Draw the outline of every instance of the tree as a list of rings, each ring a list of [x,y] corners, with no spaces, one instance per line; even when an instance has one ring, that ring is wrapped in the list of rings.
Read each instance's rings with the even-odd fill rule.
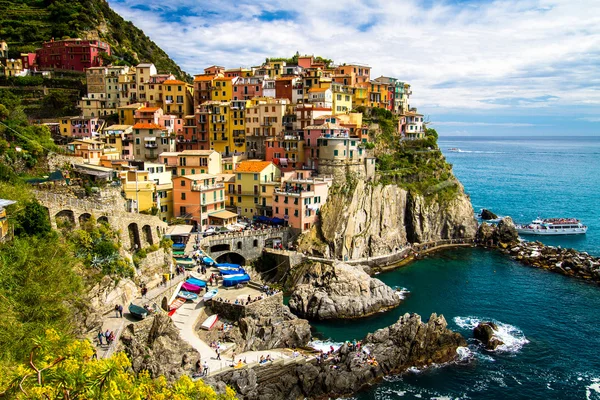
[[[52,230],[47,209],[36,200],[30,200],[25,205],[24,209],[17,215],[15,229],[15,233],[18,235],[37,236],[42,237],[48,235]]]
[[[432,128],[427,128],[425,132],[426,134],[426,136],[433,136],[436,140],[440,137],[439,136],[436,130]]]
[[[131,369],[131,363],[125,354],[120,352],[107,359],[92,359],[95,351],[91,343],[86,340],[74,341],[55,330],[49,328],[45,333],[33,341],[27,364],[20,364],[15,368],[0,370],[0,398],[4,394],[20,399],[147,399],[166,400],[170,399],[179,400],[191,399],[206,400],[236,400],[235,392],[231,388],[227,388],[224,394],[218,395],[214,389],[201,380],[193,381],[187,376],[183,376],[176,382],[170,383],[162,376],[152,380],[147,370],[136,375]]]

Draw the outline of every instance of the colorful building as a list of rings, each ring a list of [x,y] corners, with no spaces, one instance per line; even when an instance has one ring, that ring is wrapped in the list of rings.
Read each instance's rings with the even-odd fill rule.
[[[352,87],[342,85],[338,83],[332,83],[331,87],[332,93],[332,114],[338,114],[347,113],[352,110]]]
[[[305,157],[304,140],[298,135],[289,135],[281,135],[274,138],[270,138],[266,140],[266,161],[270,161],[277,165],[283,172],[292,171],[301,168],[305,162]]]
[[[232,100],[233,86],[233,78],[221,77],[217,77],[213,82],[212,95],[211,100],[221,102],[227,102]]]
[[[175,141],[175,136],[170,134],[166,128],[160,125],[153,123],[136,123],[133,127],[133,142],[134,158],[137,160],[142,160],[153,161],[158,159],[159,154],[166,152],[172,152],[176,150]]]
[[[36,61],[39,69],[50,69],[78,71],[83,72],[87,68],[102,66],[103,64],[102,54],[111,55],[110,47],[107,43],[97,40],[84,40],[77,38],[75,39],[67,39],[47,42],[43,43],[42,48],[36,50]]]
[[[126,160],[134,159],[133,140],[133,125],[112,125],[102,129],[99,136],[100,140],[104,141],[105,145],[108,146],[114,147],[120,155],[120,158]]]
[[[0,199],[0,242],[4,242],[8,237],[10,231],[10,227],[7,216],[6,207],[16,203],[16,201],[4,199]],[[0,55],[2,50],[2,47],[0,47]],[[0,46],[2,43],[6,42],[0,42]]]
[[[173,198],[174,216],[194,225],[204,230],[213,225],[223,226],[237,221],[237,215],[224,209],[226,200],[224,184],[220,181],[216,175],[208,174],[196,174],[192,175],[178,176],[173,178]]]
[[[78,139],[71,142],[67,145],[67,149],[68,153],[74,156],[83,158],[85,163],[98,165],[100,164],[100,160],[103,154],[104,142],[96,140],[90,139]]]
[[[136,103],[117,107],[117,111],[119,119],[119,125],[135,125],[135,117],[137,110],[142,109],[140,108],[146,107],[141,103]]]
[[[358,84],[365,83],[370,81],[370,73],[371,69],[368,65],[358,64],[342,64],[336,68],[333,76],[333,80],[341,84],[351,86],[355,86]]]
[[[221,154],[213,150],[186,150],[176,154],[175,169],[172,171],[174,176],[178,175],[181,176],[185,175],[208,174],[216,175],[222,172],[222,159]],[[172,161],[166,158],[168,154],[161,154],[164,164],[166,159],[169,165],[171,165]]]
[[[245,118],[246,140],[246,150],[249,158],[257,158],[264,159],[266,155],[265,148],[265,140],[270,137],[274,137],[284,130],[283,123],[283,118],[286,113],[286,109],[289,102],[287,99],[257,98],[250,101],[246,107]]]
[[[194,76],[194,109],[197,109],[203,103],[212,99],[213,82],[218,76],[211,74],[203,74]]]
[[[321,206],[325,204],[333,179],[329,177],[315,177],[311,176],[311,171],[304,171],[300,170],[284,174],[281,185],[274,190],[272,206],[273,208],[273,217],[284,219],[289,227],[301,231],[307,231],[314,225],[318,218],[318,213]]]
[[[176,80],[167,80],[162,83],[162,90],[164,98],[163,105],[163,109],[166,114],[174,115],[181,119],[188,115],[193,115],[193,107],[194,103],[193,101],[192,86],[182,81]]]
[[[86,117],[81,116],[77,117],[63,117],[60,121],[60,135],[77,138],[90,138],[97,137],[99,133],[104,125],[104,120],[100,119],[97,117]]]
[[[263,89],[264,79],[257,77],[237,77],[232,80],[232,85],[233,89],[232,100],[248,100],[257,97],[263,97]]]
[[[120,174],[122,193],[127,201],[127,209],[131,212],[150,212],[155,205],[154,199],[155,193],[155,182],[149,179],[149,173],[146,171],[142,171],[135,169],[127,171],[122,171]]]
[[[255,215],[259,215],[272,216],[272,195],[274,190],[280,183],[281,172],[277,166],[271,162],[267,161],[250,160],[240,162],[233,172],[236,175],[235,180],[235,192],[230,194],[235,197],[235,205],[239,214],[250,218]]]

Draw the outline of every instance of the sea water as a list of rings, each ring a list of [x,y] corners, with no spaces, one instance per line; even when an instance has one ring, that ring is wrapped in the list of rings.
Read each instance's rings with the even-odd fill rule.
[[[450,365],[411,371],[400,376],[394,376],[356,395],[356,399],[600,399],[600,287],[559,275],[521,265],[502,254],[477,248],[439,252],[403,268],[376,276],[390,286],[404,287],[410,292],[401,306],[391,311],[356,321],[314,324],[322,347],[332,343],[361,338],[367,333],[394,323],[403,313],[419,313],[426,322],[432,312],[444,315],[450,327],[467,337],[469,347],[458,350],[462,361]],[[488,208],[500,215],[510,215],[518,222],[527,222],[536,217],[577,217],[589,226],[588,235],[576,238],[544,238],[545,243],[573,247],[600,256],[600,214],[597,207],[600,184],[600,138],[543,139],[537,138],[453,138],[440,140],[440,145],[471,198],[475,208]],[[483,320],[497,322],[499,335],[505,344],[495,351],[486,351],[472,337],[472,328]],[[461,152],[447,152],[450,147],[460,148]]]

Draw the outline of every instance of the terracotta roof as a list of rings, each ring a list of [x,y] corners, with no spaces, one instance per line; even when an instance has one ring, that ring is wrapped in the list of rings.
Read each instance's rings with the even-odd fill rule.
[[[172,84],[185,85],[186,83],[182,81],[178,80],[166,80],[162,83],[165,84],[169,85]]]
[[[233,77],[219,77],[214,80],[223,81],[230,81],[234,79]]]
[[[309,94],[311,92],[323,92],[329,89],[330,88],[310,88],[309,90]]]
[[[133,129],[158,129],[163,130],[166,129],[162,126],[157,124],[151,123],[136,123],[133,127]]]
[[[160,109],[159,107],[143,107],[139,109],[136,111],[145,112],[154,112]]]
[[[216,77],[213,75],[198,75],[194,77],[194,80],[195,82],[200,81],[207,81],[214,80]]]
[[[238,164],[234,172],[260,172],[273,163],[269,161],[243,161]]]

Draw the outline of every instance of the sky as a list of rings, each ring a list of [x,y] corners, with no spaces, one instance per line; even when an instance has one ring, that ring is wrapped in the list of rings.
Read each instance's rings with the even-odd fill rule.
[[[382,75],[395,77],[412,85],[411,107],[416,107],[441,135],[559,135],[563,136],[600,135],[600,0],[507,0],[497,1],[475,0],[305,0],[301,1],[259,0],[108,0],[113,9],[140,28],[189,74],[200,74],[206,66],[220,65],[230,68],[260,65],[267,57],[290,57],[297,52],[333,59],[336,64],[357,62],[372,66],[372,79]]]

